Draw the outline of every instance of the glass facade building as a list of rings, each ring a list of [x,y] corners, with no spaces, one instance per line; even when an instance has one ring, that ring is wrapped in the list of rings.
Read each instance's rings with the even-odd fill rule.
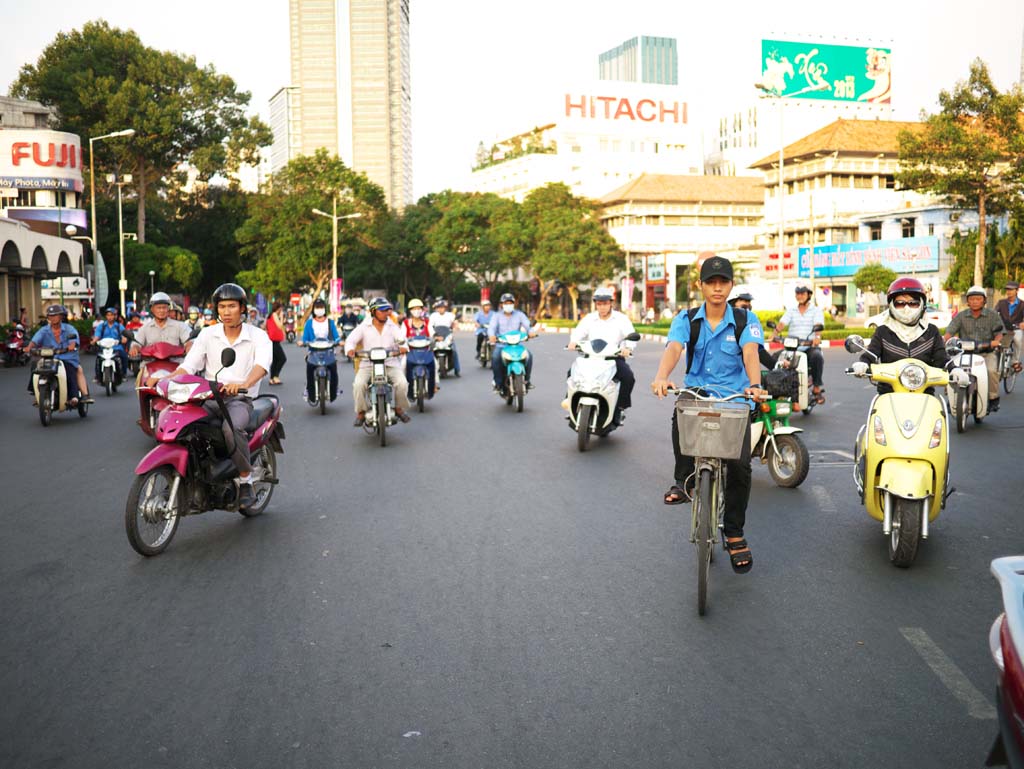
[[[598,56],[599,80],[605,80],[670,85],[678,85],[678,56],[676,38],[645,36],[638,36],[627,40],[618,46],[602,53]]]
[[[300,126],[299,154],[312,155],[318,148],[324,148],[333,154],[339,153],[338,128],[338,100],[336,0],[290,0],[289,11],[290,25],[291,85],[298,89],[289,96],[290,105],[297,115]]]

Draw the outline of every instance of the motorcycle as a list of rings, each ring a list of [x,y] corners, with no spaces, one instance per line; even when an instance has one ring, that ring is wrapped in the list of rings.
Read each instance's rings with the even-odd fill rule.
[[[408,362],[412,366],[411,374],[412,396],[411,400],[415,402],[420,413],[424,412],[424,400],[433,397],[429,389],[429,374],[428,367],[434,360],[431,339],[424,337],[413,337],[408,340],[409,349]]]
[[[123,381],[124,375],[120,357],[115,349],[119,341],[112,338],[103,338],[98,341],[100,361],[100,380],[108,397],[114,394]]]
[[[31,351],[41,359],[32,374],[32,384],[42,426],[50,426],[53,412],[77,410],[80,418],[86,418],[89,404],[80,399],[77,406],[70,405],[67,396],[67,370],[63,362],[54,356],[67,351],[67,349],[41,348]]]
[[[356,352],[361,359],[369,361],[372,366],[372,372],[368,387],[368,399],[371,409],[366,413],[363,428],[368,434],[377,434],[382,447],[386,446],[386,432],[388,427],[396,424],[398,420],[395,405],[393,388],[386,376],[386,360],[390,354],[395,354],[397,350],[380,347]]]
[[[800,411],[806,415],[810,414],[818,404],[812,393],[812,386],[809,374],[807,353],[798,348],[811,346],[813,340],[787,336],[782,341],[783,349],[778,355],[776,362],[776,369],[788,369],[796,372],[799,384],[798,397],[793,403],[794,410]],[[812,333],[818,333],[824,330],[824,325],[817,324],[812,328]],[[770,329],[774,330],[776,326],[775,322],[769,320],[765,325]],[[774,340],[779,341],[777,335]]]
[[[220,419],[230,421],[219,382],[189,375],[161,379],[157,386],[158,393],[170,403],[160,414],[156,434],[159,443],[137,464],[125,511],[126,532],[131,546],[141,555],[154,556],[166,549],[175,533],[181,517],[218,509],[237,512],[247,517],[257,516],[266,509],[278,480],[275,454],[283,453],[284,428],[281,422],[282,408],[276,396],[269,395],[253,398],[253,412],[246,427],[256,502],[249,508],[239,508],[238,471],[230,457],[232,452],[221,429]],[[235,362],[235,351],[228,347],[221,355],[222,370]],[[211,399],[220,407],[220,418],[212,417],[202,406]]]
[[[183,357],[186,353],[183,347],[164,342],[161,342],[141,348],[139,357],[144,360],[140,383],[136,388],[139,400],[140,418],[137,422],[144,433],[152,437],[156,436],[159,414],[169,405],[169,401],[160,395],[155,384],[147,387],[143,382],[150,377],[161,379],[169,375],[178,368],[178,362],[174,359]]]
[[[24,326],[20,323],[16,323],[12,328],[4,345],[4,367],[10,367],[17,365],[25,365],[29,359],[29,355],[24,349],[27,344]]]
[[[346,340],[351,333],[356,329],[356,325],[352,324],[343,324],[341,328],[342,341]],[[354,363],[354,360],[345,355],[347,361],[350,363]]]
[[[865,376],[873,382],[890,385],[894,392],[876,395],[870,405],[866,424],[859,429],[854,448],[854,478],[861,500],[870,516],[882,523],[883,534],[889,538],[890,562],[899,567],[908,567],[914,562],[920,541],[928,538],[930,523],[935,520],[955,489],[949,487],[948,407],[945,399],[926,393],[928,388],[946,386],[950,378],[945,370],[931,367],[916,359],[908,358],[892,363],[871,363]],[[849,353],[868,352],[861,336],[852,335],[844,343]],[[846,373],[855,374],[851,367]]]
[[[454,360],[452,348],[453,342],[453,336],[452,329],[447,326],[438,326],[433,329],[434,333],[434,355],[436,360],[437,374],[441,379],[445,379],[454,368]]]
[[[309,402],[313,405],[318,405],[321,415],[326,414],[327,404],[330,399],[329,376],[328,367],[335,364],[334,342],[327,340],[315,340],[308,343],[309,351],[306,362],[316,367],[314,373],[314,391],[309,394]]]
[[[986,766],[1008,766],[1014,769],[1024,768],[1024,665],[1024,556],[1000,557],[991,562],[991,571],[1000,584],[1004,610],[994,621],[989,633],[989,648],[998,671],[996,698],[999,731],[985,763]]]
[[[946,347],[950,355],[952,367],[964,370],[967,374],[967,378],[960,386],[950,382],[947,386],[947,396],[951,412],[956,421],[957,432],[962,433],[966,429],[968,416],[973,416],[975,424],[980,424],[988,414],[988,372],[985,360],[981,353],[990,351],[991,347],[972,340],[962,340],[954,337],[948,340]]]
[[[296,323],[294,316],[289,315],[285,318],[284,325],[284,329],[288,343],[294,343],[296,338],[296,333],[295,329]]]
[[[760,458],[761,464],[767,464],[769,472],[776,485],[785,488],[795,488],[805,480],[810,466],[808,450],[799,435],[802,429],[790,426],[789,421],[794,405],[791,398],[778,396],[769,388],[769,399],[761,402],[753,413],[750,429],[751,456]]]
[[[570,428],[577,433],[577,449],[582,452],[586,451],[591,435],[606,436],[622,424],[622,415],[615,410],[621,384],[614,378],[616,374],[616,359],[623,356],[625,348],[620,345],[610,345],[602,338],[582,342],[573,348],[580,353],[573,362],[567,381],[568,419]],[[640,335],[634,332],[625,337],[624,341],[636,342],[640,340]]]
[[[478,358],[482,367],[486,368],[490,367],[493,353],[493,347],[485,329],[483,336],[483,340]]]
[[[528,333],[521,331],[511,331],[503,333],[496,339],[505,346],[501,349],[501,355],[504,366],[504,376],[498,391],[498,395],[505,400],[507,405],[512,405],[515,401],[517,413],[523,411],[525,395],[527,391],[525,379],[525,366],[528,355],[524,342],[528,339]]]

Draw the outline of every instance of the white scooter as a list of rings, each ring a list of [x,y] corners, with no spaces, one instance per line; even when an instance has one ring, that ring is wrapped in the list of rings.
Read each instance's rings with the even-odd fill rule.
[[[794,410],[809,415],[817,405],[817,399],[812,396],[807,354],[798,348],[811,346],[812,339],[801,339],[787,335],[783,340],[783,349],[780,353],[776,362],[776,369],[788,369],[796,372],[799,380],[798,398],[794,403]],[[816,334],[824,330],[824,326],[820,325],[813,326],[812,333]],[[769,321],[766,326],[773,330],[777,327],[775,322]]]
[[[88,411],[88,404],[80,393],[77,406],[71,406],[68,400],[67,371],[63,361],[54,356],[67,349],[39,348],[32,351],[40,360],[32,375],[32,386],[42,425],[47,427],[51,424],[53,412],[77,410],[81,418],[86,418]]]
[[[117,387],[123,382],[124,373],[121,369],[121,361],[114,348],[119,342],[112,338],[105,338],[98,341],[100,359],[100,379],[108,397],[117,391]]]
[[[577,444],[579,451],[586,451],[591,435],[605,436],[622,424],[615,414],[615,406],[618,400],[620,383],[614,379],[616,372],[616,358],[623,357],[624,345],[610,345],[602,338],[581,342],[573,348],[581,353],[573,362],[567,381],[567,399],[569,427],[577,432]],[[625,337],[623,341],[635,342],[640,340],[640,335],[635,332]]]
[[[958,433],[962,433],[966,428],[968,416],[973,416],[976,424],[980,424],[988,414],[988,372],[985,360],[981,353],[991,351],[991,347],[971,340],[961,340],[954,337],[948,340],[946,347],[951,357],[951,368],[958,368],[965,371],[969,377],[962,384],[956,385],[951,381],[947,388],[947,397],[956,425]]]

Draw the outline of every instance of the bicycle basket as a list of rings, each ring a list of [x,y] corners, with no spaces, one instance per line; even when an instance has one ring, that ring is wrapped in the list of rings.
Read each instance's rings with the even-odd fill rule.
[[[681,399],[676,403],[680,452],[687,456],[731,460],[740,458],[750,422],[750,407],[744,402],[715,402]]]
[[[799,377],[796,371],[792,369],[773,369],[762,374],[765,387],[772,398],[790,398],[795,401],[799,399]]]

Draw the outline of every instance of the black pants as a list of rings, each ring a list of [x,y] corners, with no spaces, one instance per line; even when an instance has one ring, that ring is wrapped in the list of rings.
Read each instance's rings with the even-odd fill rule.
[[[724,521],[724,530],[727,537],[742,537],[745,523],[745,517],[750,495],[752,474],[750,436],[749,430],[745,433],[743,449],[740,459],[726,461],[726,483]],[[672,439],[675,458],[675,480],[678,485],[685,488],[686,481],[694,471],[695,464],[693,457],[681,455],[679,447],[677,412],[673,409],[672,424]]]
[[[486,338],[486,334],[478,334],[476,337],[476,354],[478,358],[480,356],[482,347],[484,342]]]
[[[280,341],[272,341],[273,351],[273,355],[270,373],[270,378],[277,378],[279,375],[287,359]]]
[[[332,402],[336,399],[338,390],[338,381],[337,362],[325,366],[328,372],[329,386],[329,400]],[[317,366],[307,362],[307,399],[311,399],[315,397],[315,384],[314,379]]]
[[[823,385],[823,375],[824,359],[820,347],[810,347],[807,351],[809,375],[812,381],[812,384],[819,387]]]
[[[631,396],[635,383],[635,377],[629,365],[622,357],[615,359],[617,372],[615,378],[619,381],[620,385],[618,400],[616,407],[619,409],[626,409],[631,407]]]

